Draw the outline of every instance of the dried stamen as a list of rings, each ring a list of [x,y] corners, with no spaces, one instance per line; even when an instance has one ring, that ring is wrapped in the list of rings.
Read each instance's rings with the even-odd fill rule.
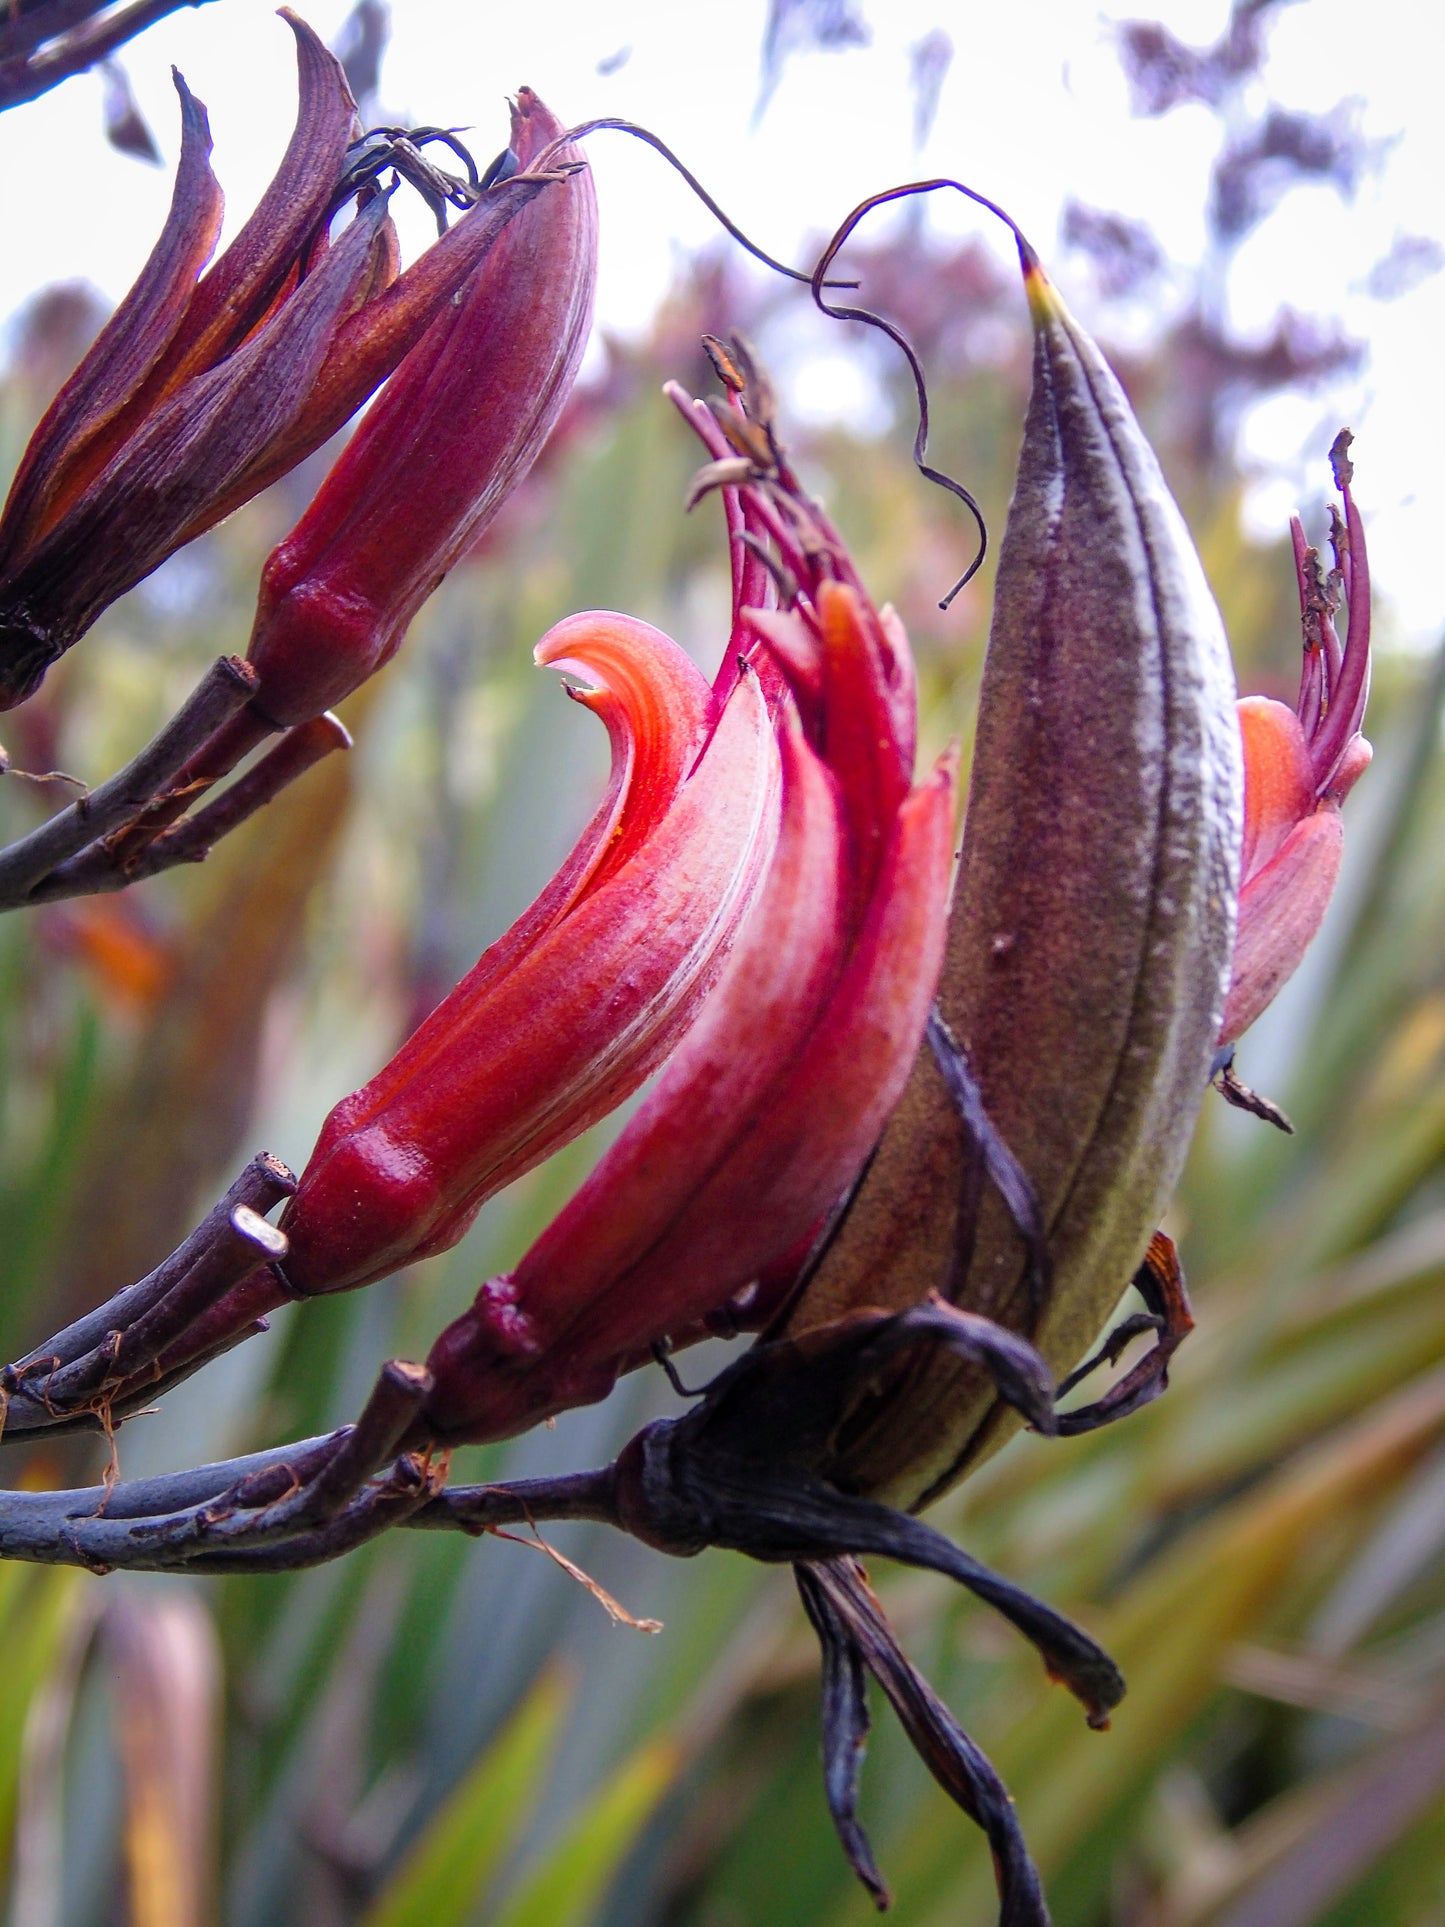
[[[993,201],[956,180],[940,178],[890,188],[859,203],[837,230],[817,262],[812,278],[813,297],[821,312],[832,318],[860,321],[883,332],[903,353],[914,383],[918,409],[918,424],[914,439],[913,460],[922,476],[960,499],[973,517],[979,530],[979,548],[969,567],[938,604],[945,611],[983,565],[988,549],[988,529],[978,502],[962,483],[931,466],[925,459],[930,426],[927,387],[921,363],[911,344],[896,325],[872,311],[859,307],[826,302],[822,292],[828,287],[857,285],[824,279],[840,251],[865,216],[879,206],[942,188],[953,189],[1001,219],[1015,237],[1026,273],[1038,258],[1012,218]]]

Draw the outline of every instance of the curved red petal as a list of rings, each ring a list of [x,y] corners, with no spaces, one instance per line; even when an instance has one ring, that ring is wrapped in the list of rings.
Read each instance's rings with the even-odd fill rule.
[[[182,143],[174,190],[165,226],[139,276],[54,400],[30,442],[14,478],[0,528],[0,567],[24,544],[43,534],[111,457],[132,426],[134,400],[181,325],[193,297],[199,273],[213,251],[222,224],[223,196],[210,166],[211,136],[205,108],[177,71],[172,75],[182,104]]]
[[[1242,889],[1231,979],[1219,1041],[1221,1046],[1234,1042],[1259,1017],[1300,964],[1323,919],[1338,877],[1344,832],[1338,808],[1328,801],[1296,825],[1271,861],[1258,870]]]
[[[901,730],[894,690],[898,669],[896,638],[890,640],[872,607],[847,585],[825,578],[818,586],[816,600],[824,690],[820,752],[840,783],[854,864],[854,914],[868,899],[899,809],[910,788],[914,751],[912,724]],[[907,711],[912,712],[912,676],[907,680]]]
[[[284,1221],[292,1245],[287,1275],[304,1292],[347,1288],[456,1241],[485,1197],[581,1131],[635,1088],[676,1043],[718,975],[771,852],[777,826],[777,751],[756,678],[740,681],[697,768],[636,854],[540,931],[500,975],[488,957],[478,967],[482,989],[465,979],[372,1083],[339,1106],[327,1122]]]
[[[494,986],[603,876],[619,867],[608,860],[614,847],[630,859],[659,825],[672,803],[712,717],[712,692],[691,659],[663,633],[636,619],[595,612],[556,625],[535,648],[534,657],[545,666],[576,669],[595,679],[589,706],[601,707],[613,751],[607,792],[566,860],[532,905],[482,956],[372,1080],[332,1109],[312,1153],[312,1165],[343,1135],[373,1117],[397,1090],[424,1074],[426,1064],[451,1050],[467,1050],[467,1034],[484,1019],[481,1014]]]
[[[592,686],[571,688],[573,698],[596,714],[608,730],[613,758],[610,788],[585,837],[593,842],[571,885],[567,903],[626,864],[657,826],[701,748],[716,711],[712,691],[701,671],[664,633],[637,618],[597,610],[573,616],[554,626],[535,647],[536,663],[586,679]]]
[[[1272,859],[1299,822],[1313,812],[1315,805],[1315,780],[1302,726],[1294,711],[1273,699],[1257,696],[1240,699],[1237,710],[1244,752],[1244,829],[1241,874],[1244,883]]]

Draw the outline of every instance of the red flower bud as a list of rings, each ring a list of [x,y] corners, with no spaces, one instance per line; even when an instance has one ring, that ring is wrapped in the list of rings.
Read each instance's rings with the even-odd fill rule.
[[[523,171],[542,163],[551,186],[511,220],[472,275],[404,360],[293,532],[274,550],[266,566],[249,656],[263,678],[254,707],[278,727],[294,724],[332,707],[392,656],[417,609],[478,534],[541,449],[570,392],[591,325],[598,227],[591,178],[576,147],[553,148],[563,127],[530,90],[522,88],[512,114],[512,148]],[[483,211],[467,214],[454,233],[461,236]]]

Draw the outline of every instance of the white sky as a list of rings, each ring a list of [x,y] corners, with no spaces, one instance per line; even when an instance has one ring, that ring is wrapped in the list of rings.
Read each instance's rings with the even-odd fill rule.
[[[1111,11],[1077,0],[868,0],[874,40],[868,50],[795,56],[760,126],[752,127],[765,0],[392,0],[394,32],[382,82],[387,107],[409,121],[473,126],[479,159],[505,144],[505,94],[528,83],[567,119],[614,113],[646,122],[680,151],[737,221],[772,251],[797,259],[803,244],[880,186],[926,173],[956,174],[1005,203],[1047,257],[1066,196],[1146,220],[1178,261],[1197,257],[1206,175],[1220,132],[1203,109],[1182,108],[1158,121],[1132,120],[1108,30],[1111,18],[1157,15],[1190,42],[1212,40],[1228,15],[1225,0],[1147,0]],[[1300,458],[1342,420],[1356,429],[1357,492],[1367,509],[1377,581],[1395,602],[1405,638],[1428,643],[1445,619],[1434,555],[1445,512],[1445,387],[1438,375],[1445,330],[1445,275],[1388,305],[1368,299],[1360,284],[1398,234],[1444,234],[1445,132],[1434,60],[1421,38],[1434,11],[1413,0],[1307,0],[1281,13],[1272,30],[1267,90],[1285,106],[1323,111],[1345,95],[1359,97],[1366,136],[1386,144],[1381,165],[1346,209],[1330,191],[1302,190],[1248,242],[1231,289],[1235,325],[1263,335],[1281,304],[1339,320],[1372,343],[1371,362],[1322,399],[1287,399],[1257,412],[1245,444],[1261,470],[1251,512],[1273,528],[1301,490],[1318,495],[1323,479]],[[89,74],[0,119],[1,322],[47,281],[87,276],[113,299],[126,289],[164,219],[170,177],[114,154],[100,134],[99,80]],[[125,51],[125,66],[169,163],[178,132],[168,67],[174,61],[209,107],[230,229],[262,191],[290,129],[295,97],[290,35],[263,0],[220,0],[166,19]],[[643,326],[679,255],[711,238],[712,221],[652,154],[616,135],[591,141],[604,222],[600,318],[613,329]],[[929,148],[914,153],[907,50],[930,28],[943,27],[956,48]],[[928,218],[942,232],[985,232],[961,203],[934,196]],[[328,40],[344,20],[350,0],[297,0]],[[840,344],[834,341],[825,374],[838,384]],[[630,55],[607,76],[596,69],[629,48]],[[804,401],[816,407],[820,369]]]

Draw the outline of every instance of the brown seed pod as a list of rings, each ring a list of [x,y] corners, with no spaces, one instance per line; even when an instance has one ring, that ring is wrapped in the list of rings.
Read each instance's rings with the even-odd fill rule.
[[[1178,1178],[1208,1078],[1228,976],[1235,921],[1243,781],[1232,672],[1222,625],[1190,536],[1116,379],[1028,253],[1024,270],[1036,335],[1032,396],[999,570],[958,883],[938,1004],[946,1028],[958,1041],[993,1133],[970,1131],[928,1043],[874,1158],[779,1335],[798,1336],[859,1307],[919,1304],[931,1291],[1032,1337],[1056,1372],[1077,1363],[1138,1267]],[[836,1477],[845,1487],[912,1508],[928,1502],[1017,1426],[983,1372],[950,1356],[921,1355],[864,1395],[838,1435]]]

